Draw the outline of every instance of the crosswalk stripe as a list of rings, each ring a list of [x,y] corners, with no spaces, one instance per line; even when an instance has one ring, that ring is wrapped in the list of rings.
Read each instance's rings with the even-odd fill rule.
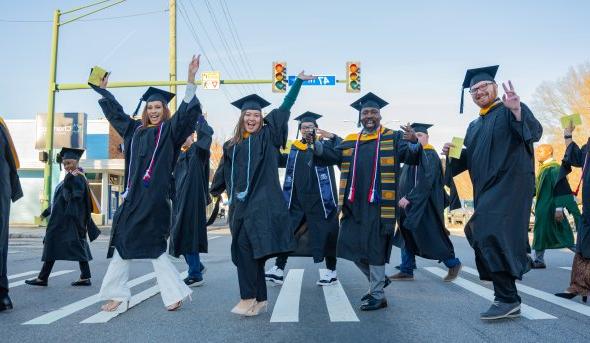
[[[27,271],[29,272],[25,272],[18,274],[10,275],[6,278],[8,278],[8,280],[19,278],[25,276],[33,275],[39,273],[39,271]]]
[[[485,287],[479,285],[475,283],[459,277],[452,282],[457,285],[477,295],[490,301],[494,301],[494,296],[493,291]],[[532,307],[525,304],[521,304],[521,312],[523,316],[527,318],[532,320],[547,319],[558,319],[554,316],[549,314]],[[425,267],[424,269],[435,275],[442,277],[446,276],[447,272],[440,268],[436,267]],[[467,267],[463,267],[464,271]]]
[[[22,325],[40,325],[49,324],[54,322],[92,305],[100,301],[99,293],[86,298],[85,298],[56,310],[43,315],[26,322]],[[127,284],[129,288],[134,287],[155,277],[155,272],[150,273],[129,281]]]
[[[158,285],[155,285],[131,297],[129,304],[129,309],[154,296],[161,292]],[[114,312],[100,311],[94,315],[80,322],[85,324],[94,323],[105,323],[116,317],[122,313]],[[180,274],[183,279],[189,274],[186,271]]]
[[[332,322],[358,322],[359,320],[349,301],[347,296],[340,282],[336,283],[336,284],[328,286],[322,286],[323,291],[329,315]],[[328,271],[325,269],[319,269],[320,277]]]
[[[573,269],[570,267],[559,267],[562,269],[571,271]]]
[[[274,306],[270,322],[299,322],[299,309],[301,288],[304,271],[303,269],[290,269],[287,274],[278,297]]]
[[[66,274],[73,272],[75,271],[73,270],[62,270],[64,271],[60,271],[52,273],[49,276],[49,278],[51,278]],[[25,284],[25,280],[21,280],[21,281],[14,282],[9,284],[9,288],[14,288]]]
[[[590,316],[590,307],[570,300],[558,297],[550,293],[544,292],[517,282],[517,289],[521,292],[538,298],[546,301],[553,304],[578,313],[582,314],[586,316]],[[468,267],[463,267],[463,271],[473,275],[479,275],[476,269]]]
[[[23,253],[21,252],[23,251],[10,250],[6,253],[11,254]]]

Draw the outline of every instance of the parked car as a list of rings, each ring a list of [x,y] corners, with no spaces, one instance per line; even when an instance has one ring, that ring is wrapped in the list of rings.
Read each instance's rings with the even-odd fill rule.
[[[461,200],[461,204],[462,204],[461,208],[450,211],[447,214],[447,220],[448,224],[453,225],[465,225],[474,213],[474,205],[472,200]]]

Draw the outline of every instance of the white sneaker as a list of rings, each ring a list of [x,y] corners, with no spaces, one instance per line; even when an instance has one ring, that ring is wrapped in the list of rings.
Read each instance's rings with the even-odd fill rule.
[[[316,282],[317,285],[322,286],[326,286],[333,285],[337,283],[338,283],[337,274],[336,270],[332,271],[333,270],[329,270],[322,275],[321,274],[320,280]]]
[[[276,266],[273,266],[272,268],[265,273],[265,280],[274,283],[278,285],[282,285],[284,280],[284,271]]]

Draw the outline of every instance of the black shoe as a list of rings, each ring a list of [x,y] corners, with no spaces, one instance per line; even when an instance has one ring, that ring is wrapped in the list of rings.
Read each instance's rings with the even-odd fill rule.
[[[361,299],[361,301],[362,303],[368,300],[371,296],[369,293],[365,294]]]
[[[188,277],[184,279],[184,282],[187,286],[192,287],[198,287],[203,285],[204,283],[204,282],[203,278],[192,278]]]
[[[362,311],[370,311],[377,310],[382,308],[386,308],[388,306],[387,301],[385,298],[381,299],[375,299],[373,296],[369,295],[367,299],[364,301],[360,307],[361,312]]]
[[[0,312],[13,309],[13,305],[9,296],[7,294],[0,298]]]
[[[553,294],[556,296],[562,298],[568,299],[572,299],[578,295],[574,293],[562,292],[564,293],[559,293]]]
[[[546,268],[546,264],[544,262],[534,261],[532,263],[532,269],[544,269]]]
[[[507,318],[512,318],[520,316],[520,303],[516,302],[512,303],[505,303],[497,301],[494,301],[490,307],[486,312],[480,314],[480,319],[485,320],[495,320]]]
[[[44,286],[44,287],[48,286],[48,282],[45,280],[41,280],[37,278],[29,280],[25,280],[25,284],[36,286]]]
[[[79,280],[78,280],[71,283],[71,286],[91,286],[92,284],[90,279],[83,279]]]

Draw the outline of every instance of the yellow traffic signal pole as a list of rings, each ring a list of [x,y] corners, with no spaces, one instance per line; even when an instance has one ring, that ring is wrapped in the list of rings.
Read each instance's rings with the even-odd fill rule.
[[[169,69],[170,92],[176,94],[177,92],[176,82],[177,78],[177,60],[176,55],[177,51],[176,38],[176,0],[169,0],[169,31],[170,35],[169,40]],[[169,102],[169,107],[172,113],[176,112],[177,104],[177,97],[175,97]]]
[[[102,4],[112,0],[103,0],[76,8],[63,12],[56,10],[54,12],[52,27],[52,37],[50,63],[49,85],[48,96],[48,106],[46,128],[45,146],[47,153],[47,161],[45,161],[44,174],[44,190],[41,199],[41,209],[49,208],[51,201],[52,178],[53,164],[53,142],[54,126],[55,104],[55,94],[58,89],[56,82],[57,62],[59,39],[59,31],[60,27],[79,19],[85,17],[121,3],[126,0],[120,0],[63,22],[60,22],[61,16],[72,13]]]

